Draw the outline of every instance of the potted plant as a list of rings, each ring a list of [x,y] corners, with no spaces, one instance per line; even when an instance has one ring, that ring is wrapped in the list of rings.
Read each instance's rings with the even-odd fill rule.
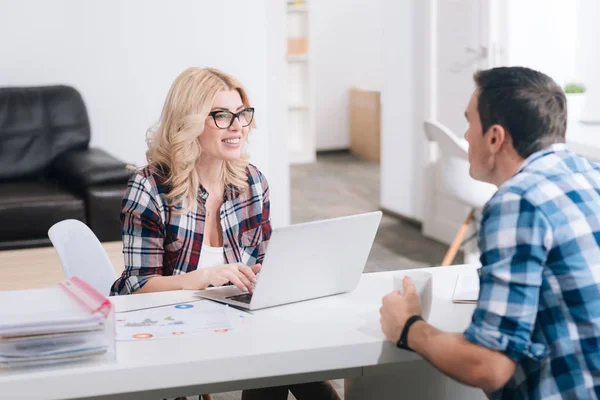
[[[580,83],[573,82],[565,85],[564,90],[567,100],[567,104],[568,120],[579,120],[582,114],[585,103],[585,93],[586,89],[584,85]]]

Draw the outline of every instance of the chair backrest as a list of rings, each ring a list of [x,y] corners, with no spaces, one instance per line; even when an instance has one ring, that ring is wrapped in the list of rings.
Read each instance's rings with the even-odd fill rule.
[[[88,226],[77,220],[69,219],[56,223],[49,229],[48,234],[61,262],[64,273],[67,278],[78,276],[104,295],[108,296],[112,285],[116,278],[113,266],[106,252],[98,239]]]
[[[450,157],[456,157],[468,160],[468,145],[464,142],[446,127],[439,123],[428,120],[423,123],[427,139],[436,142],[440,148],[440,152],[445,156]]]
[[[468,152],[468,144],[453,133],[446,127],[439,123],[432,121],[424,121],[424,129],[427,137],[430,141],[434,141],[438,144],[440,152],[438,172],[438,180],[437,184],[446,188],[446,192],[458,199],[463,203],[475,208],[481,208],[493,195],[497,190],[496,186],[486,183],[477,181],[470,177],[469,171]]]

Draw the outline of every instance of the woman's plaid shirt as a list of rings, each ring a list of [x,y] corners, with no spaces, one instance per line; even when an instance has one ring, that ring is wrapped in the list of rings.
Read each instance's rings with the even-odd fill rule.
[[[165,195],[168,190],[164,176],[151,167],[147,167],[130,177],[122,203],[120,217],[122,225],[123,249],[125,264],[125,269],[122,275],[112,286],[111,295],[130,294],[139,289],[153,276],[167,276],[186,273],[196,269],[200,258],[205,221],[205,204],[209,194],[200,186],[197,207],[186,214],[176,214],[175,210],[182,207],[169,205]],[[262,173],[254,165],[248,165],[247,170],[249,189],[243,194],[231,186],[226,187],[220,213],[224,244],[224,256],[227,263],[240,262],[250,266],[262,262],[271,233],[269,193],[268,183]]]

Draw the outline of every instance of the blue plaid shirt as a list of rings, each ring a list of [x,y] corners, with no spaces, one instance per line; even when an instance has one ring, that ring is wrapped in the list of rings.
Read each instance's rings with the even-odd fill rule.
[[[471,342],[504,353],[517,363],[517,370],[505,387],[491,395],[491,399],[600,399],[600,166],[570,152],[564,144],[555,144],[546,150],[538,152],[527,158],[514,177],[504,183],[483,210],[479,240],[481,259],[479,300],[470,325],[463,335]]]

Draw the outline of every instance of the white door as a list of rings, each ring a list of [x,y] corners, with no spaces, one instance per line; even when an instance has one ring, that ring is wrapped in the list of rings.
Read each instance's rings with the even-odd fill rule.
[[[500,5],[493,0],[431,0],[430,21],[430,46],[429,93],[430,103],[429,118],[440,122],[462,139],[467,126],[464,111],[474,88],[473,74],[476,70],[489,68],[495,64],[498,52],[496,44],[498,33],[496,27],[502,15],[497,8]],[[426,203],[423,218],[423,233],[427,236],[449,244],[469,212],[469,208],[445,192],[439,183],[439,173],[436,158],[437,147],[431,146],[429,163],[425,175],[428,177],[424,186]]]

